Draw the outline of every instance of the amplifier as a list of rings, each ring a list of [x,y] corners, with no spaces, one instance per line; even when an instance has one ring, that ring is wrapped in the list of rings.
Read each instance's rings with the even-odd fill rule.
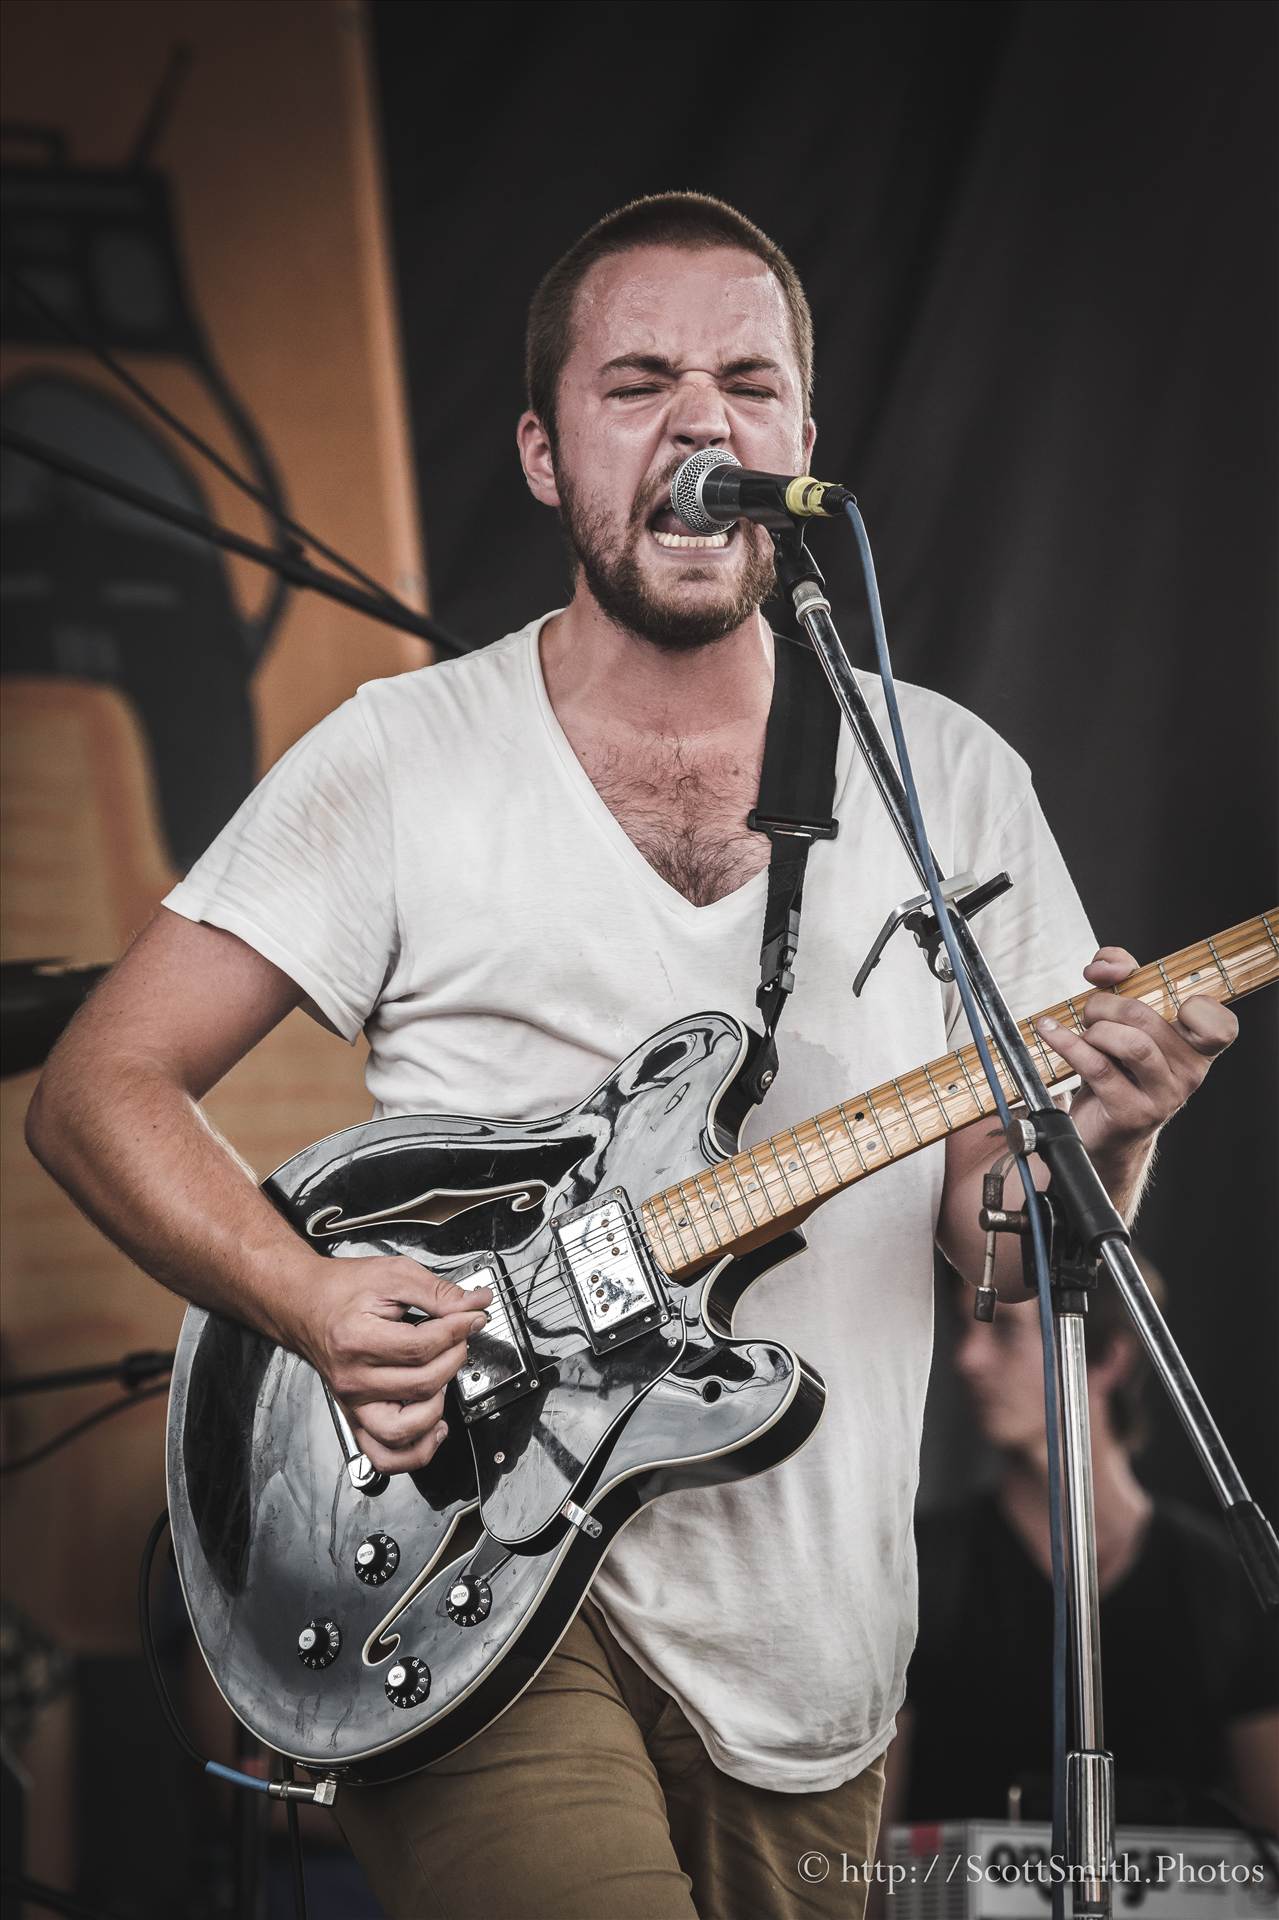
[[[888,1920],[1043,1920],[1050,1911],[1054,1882],[1065,1884],[1070,1914],[1070,1868],[1052,1855],[1050,1827],[1034,1823],[983,1821],[893,1827],[880,1845],[880,1860],[872,1870],[881,1896],[890,1896]],[[1279,1879],[1273,1859],[1238,1831],[1119,1828],[1112,1876],[1114,1920],[1130,1914],[1144,1920],[1262,1920],[1279,1915]],[[832,1861],[829,1879],[839,1878],[845,1863]]]

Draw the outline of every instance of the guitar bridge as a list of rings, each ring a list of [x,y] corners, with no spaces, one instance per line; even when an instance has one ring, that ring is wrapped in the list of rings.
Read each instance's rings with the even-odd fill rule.
[[[595,1197],[590,1203],[554,1218],[553,1234],[594,1353],[603,1354],[644,1332],[666,1323],[672,1312],[661,1280],[625,1191],[617,1187]]]

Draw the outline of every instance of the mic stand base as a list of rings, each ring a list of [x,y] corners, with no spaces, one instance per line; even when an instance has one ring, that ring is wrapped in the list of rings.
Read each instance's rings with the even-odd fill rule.
[[[1073,1838],[1070,1850],[1072,1863],[1077,1863],[1079,1879],[1072,1879],[1072,1909],[1076,1920],[1091,1916],[1096,1920],[1107,1920],[1112,1910],[1114,1843],[1114,1762],[1111,1753],[1103,1751],[1073,1751],[1067,1758],[1068,1829]]]

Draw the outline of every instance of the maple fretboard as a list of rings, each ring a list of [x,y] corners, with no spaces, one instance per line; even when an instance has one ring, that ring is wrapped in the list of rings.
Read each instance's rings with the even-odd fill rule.
[[[971,1044],[842,1102],[648,1198],[641,1209],[646,1233],[658,1264],[673,1278],[690,1275],[718,1257],[792,1228],[818,1204],[866,1176],[996,1111],[994,1098],[983,1073],[975,1045]],[[1142,968],[1114,991],[1143,1002],[1171,1021],[1187,998],[1203,995],[1227,1004],[1279,978],[1279,908]],[[1019,1023],[1019,1033],[1037,1060],[1045,1085],[1052,1087],[1072,1077],[1072,1068],[1049,1047],[1029,1019]],[[1051,1018],[1082,1032],[1081,1008],[1091,989],[1044,1010]],[[1011,1097],[1012,1090],[1001,1066],[1001,1086]]]

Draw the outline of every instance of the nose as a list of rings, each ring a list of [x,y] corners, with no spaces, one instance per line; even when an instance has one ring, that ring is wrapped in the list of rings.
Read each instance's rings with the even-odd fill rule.
[[[668,429],[673,447],[685,454],[704,448],[726,446],[730,438],[731,428],[720,389],[714,379],[706,375],[684,374],[675,384],[668,416]]]

